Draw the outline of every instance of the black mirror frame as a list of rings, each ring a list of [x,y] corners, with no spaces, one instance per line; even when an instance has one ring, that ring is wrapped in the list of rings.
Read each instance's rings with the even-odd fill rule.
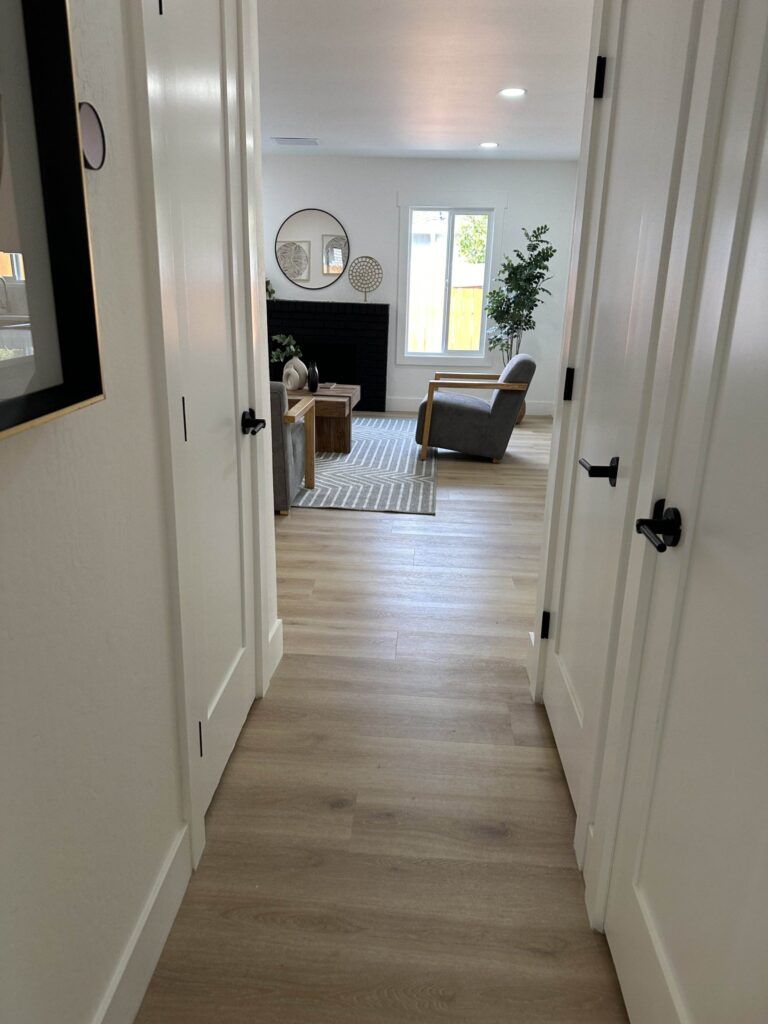
[[[351,250],[349,235],[346,229],[338,217],[326,210],[318,207],[307,207],[294,211],[285,218],[278,228],[275,236],[274,249],[276,262],[279,270],[290,283],[305,290],[314,292],[323,290],[336,284],[344,275],[350,262]],[[298,214],[311,211],[323,213],[335,220],[342,229],[347,240],[348,250],[347,260],[341,273],[336,276],[326,284],[315,287],[311,287],[294,280],[287,275],[280,265],[277,252],[278,241],[281,230],[290,219]]]
[[[99,336],[82,157],[82,145],[72,60],[67,0],[21,0],[52,282],[63,382],[53,387],[0,401],[0,437],[104,399],[99,348]]]

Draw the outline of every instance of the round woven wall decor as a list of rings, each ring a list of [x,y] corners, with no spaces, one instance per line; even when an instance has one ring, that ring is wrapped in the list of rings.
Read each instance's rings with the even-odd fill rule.
[[[379,287],[383,279],[383,270],[380,264],[375,258],[368,256],[360,256],[353,260],[348,271],[349,282],[357,290],[363,292],[367,302],[367,294]]]

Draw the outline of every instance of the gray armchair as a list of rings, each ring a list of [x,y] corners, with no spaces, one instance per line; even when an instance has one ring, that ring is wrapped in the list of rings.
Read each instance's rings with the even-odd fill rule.
[[[498,463],[504,455],[536,366],[534,360],[528,355],[518,354],[510,360],[500,375],[469,373],[436,373],[434,379],[429,382],[429,391],[419,408],[415,440],[421,445],[420,458],[425,461],[429,446],[440,447],[490,459]],[[457,389],[479,389],[493,392],[489,401],[477,397],[451,393]]]
[[[270,382],[270,395],[272,438],[274,507],[276,512],[287,515],[295,496],[302,484],[309,489],[314,488],[315,426],[315,410],[314,397],[310,395],[289,408],[286,389],[283,383]]]

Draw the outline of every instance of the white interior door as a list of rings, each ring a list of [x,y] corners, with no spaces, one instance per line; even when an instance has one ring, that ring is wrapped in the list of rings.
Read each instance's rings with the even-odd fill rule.
[[[682,512],[683,536],[679,546],[657,554],[649,545],[645,558],[653,563],[648,622],[642,645],[630,749],[607,905],[606,931],[632,1022],[641,1024],[761,1024],[768,1019],[768,693],[766,689],[768,598],[768,537],[765,526],[768,503],[768,348],[765,329],[768,324],[768,148],[765,123],[768,68],[768,7],[763,0],[741,0],[738,10],[707,234],[690,337],[681,358],[680,385],[669,401],[670,445],[656,493]]]
[[[156,0],[145,0],[144,12],[160,255],[176,494],[182,638],[187,698],[187,734],[192,811],[200,816],[208,806],[256,693],[251,448],[262,440],[241,434],[240,416],[250,406],[247,344],[239,107],[238,0],[220,0],[197,7],[191,18],[182,0],[165,0],[161,14]]]
[[[578,816],[576,850],[581,860],[592,806],[610,688],[610,667],[621,608],[623,571],[631,532],[630,510],[634,510],[636,456],[649,396],[658,311],[664,291],[664,267],[675,210],[674,201],[680,173],[680,130],[685,128],[702,4],[696,0],[626,0],[606,5],[610,17],[618,21],[608,56],[607,88],[611,104],[611,125],[601,209],[592,213],[589,230],[596,233],[594,287],[589,303],[591,317],[575,371],[581,380],[579,419],[568,434],[564,490],[566,506],[557,535],[550,632],[544,668],[543,696]],[[615,488],[603,477],[591,477],[577,464],[580,457],[595,466],[609,466],[611,458],[620,458]]]

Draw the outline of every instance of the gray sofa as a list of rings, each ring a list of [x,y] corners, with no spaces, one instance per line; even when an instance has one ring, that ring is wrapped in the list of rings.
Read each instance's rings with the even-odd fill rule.
[[[426,458],[428,447],[440,447],[471,455],[500,461],[505,452],[528,388],[536,370],[535,360],[525,354],[518,354],[511,359],[498,377],[480,374],[438,373],[429,385],[429,393],[419,407],[415,439],[422,447],[421,459]],[[492,392],[489,400],[455,393],[457,389],[478,389]]]
[[[272,439],[274,508],[277,513],[288,514],[295,495],[303,484],[310,489],[314,487],[315,416],[313,397],[308,396],[289,409],[289,405],[285,385],[277,382],[270,382],[270,395]]]

